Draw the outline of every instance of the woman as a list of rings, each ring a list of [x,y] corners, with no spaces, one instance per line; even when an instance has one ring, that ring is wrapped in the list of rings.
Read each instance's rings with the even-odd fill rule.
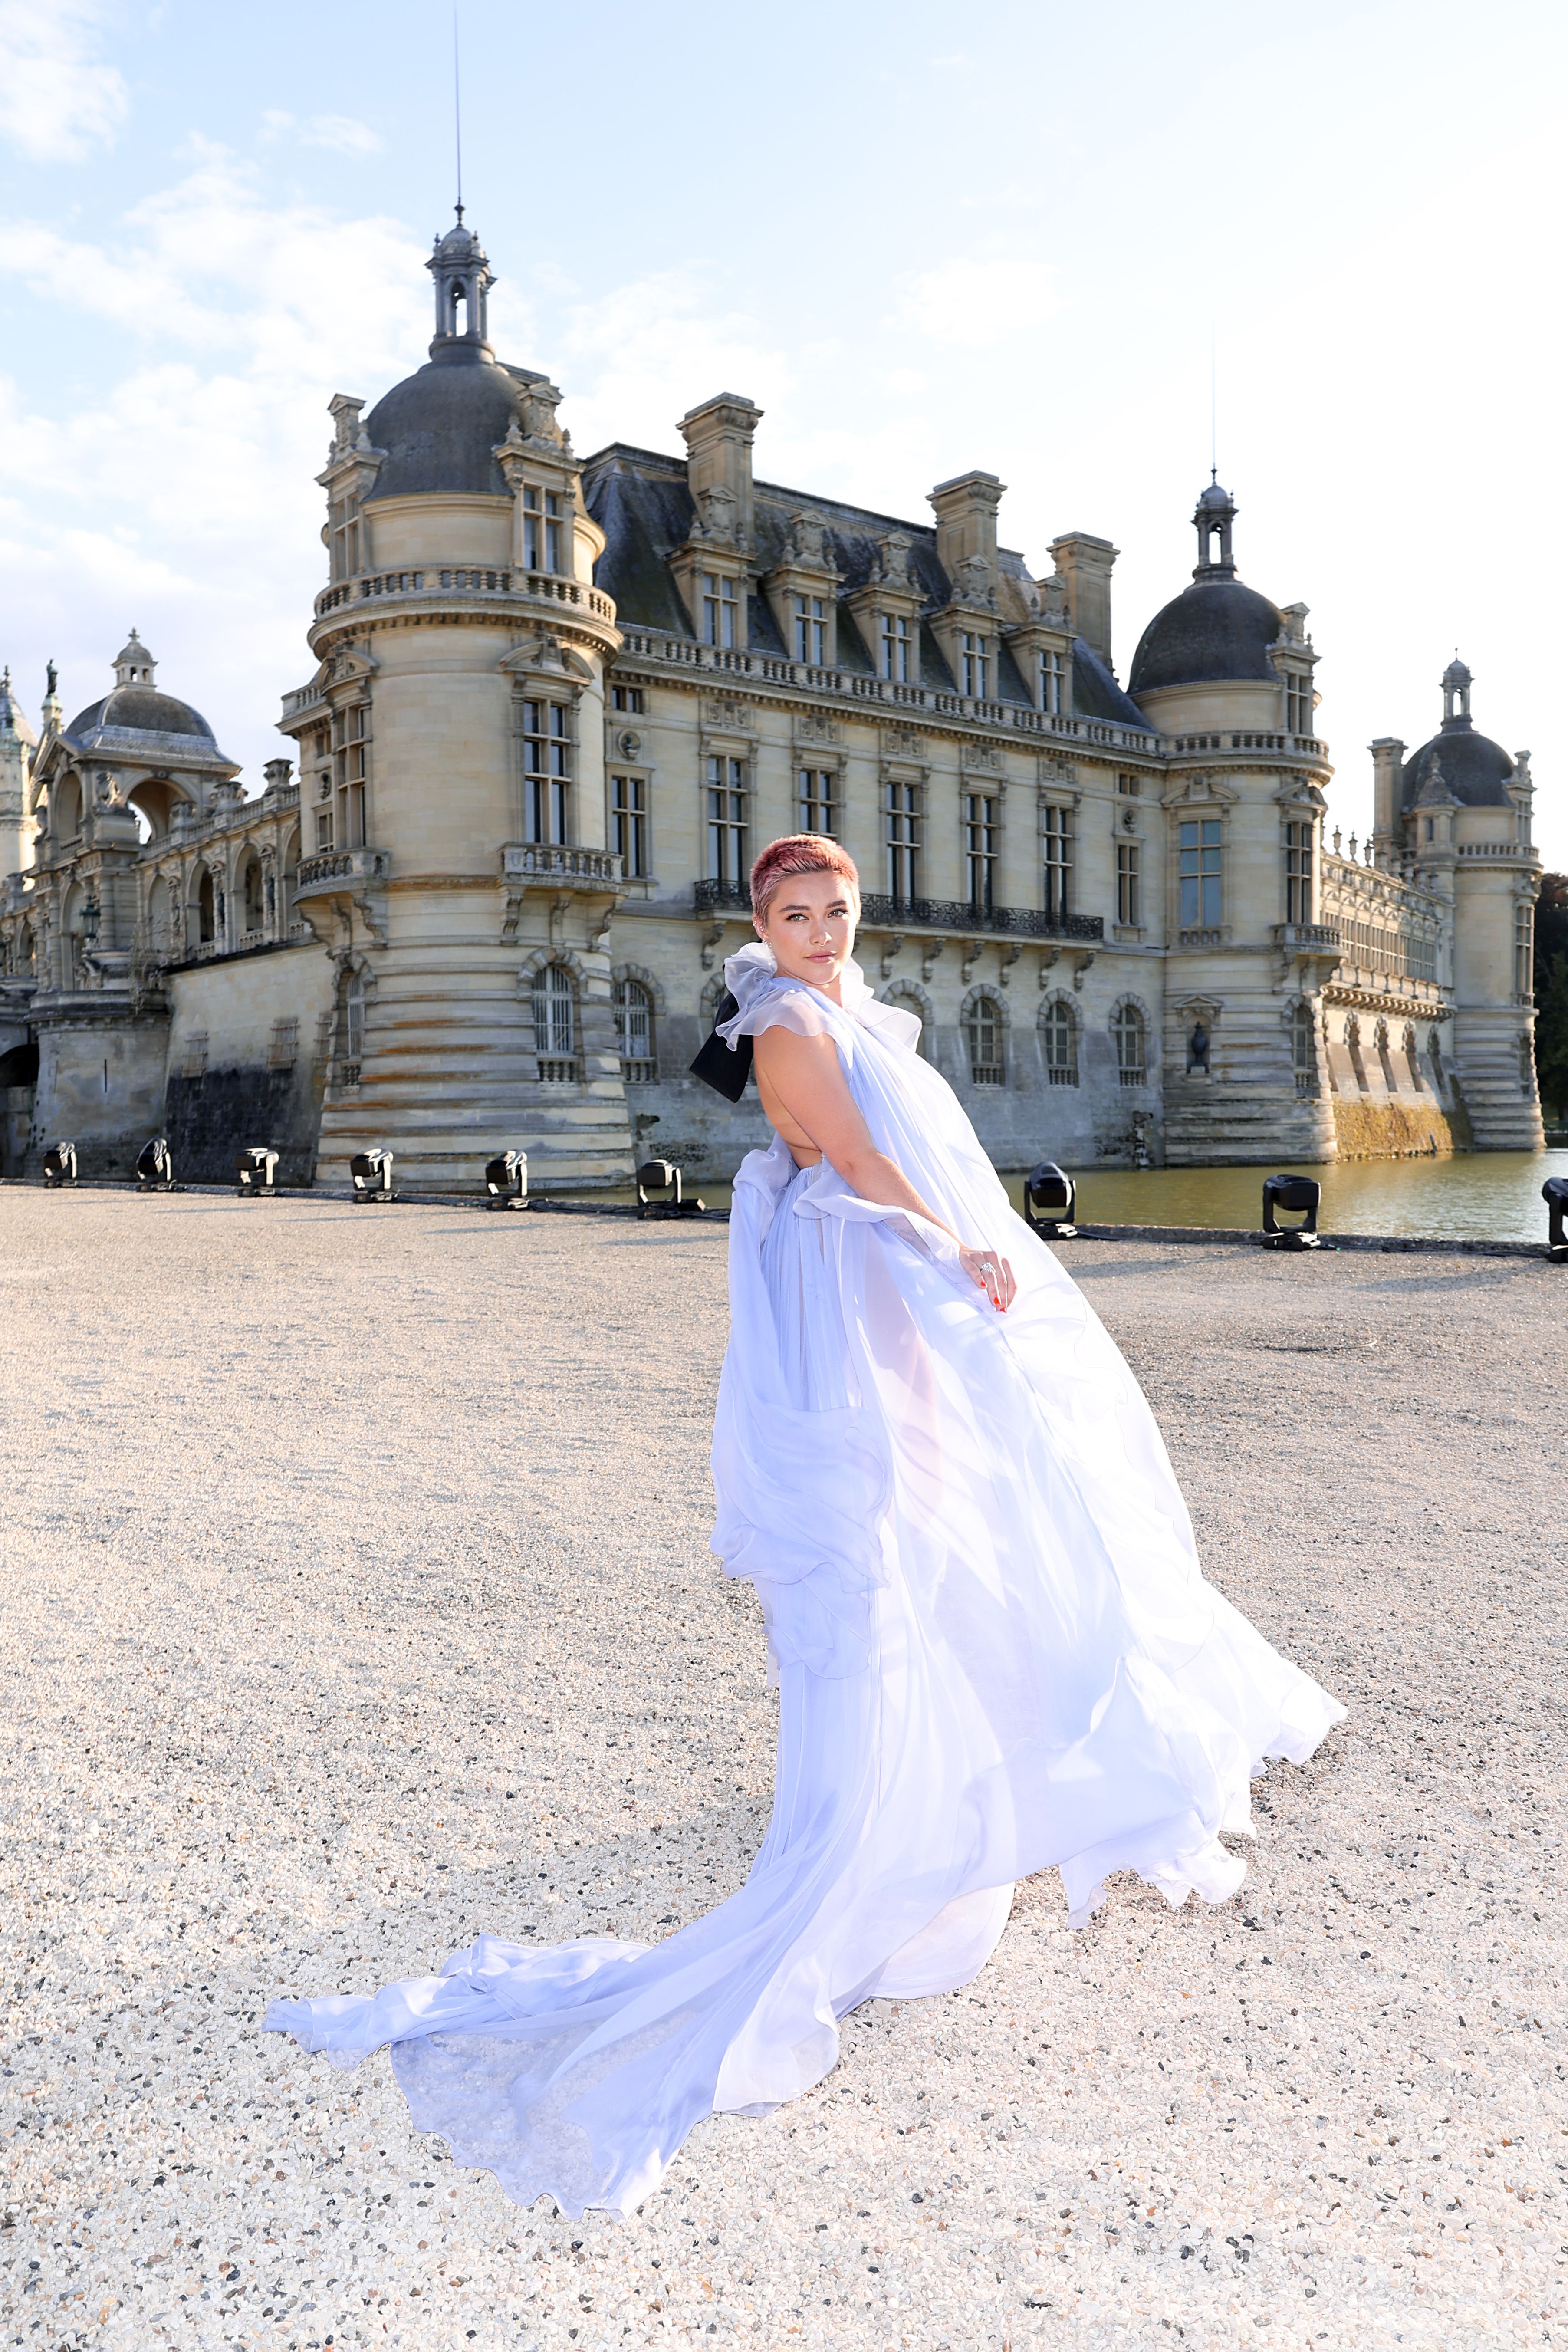
[[[1245,1874],[1220,1833],[1250,1834],[1248,1784],[1267,1756],[1305,1759],[1344,1710],[1278,1654],[1200,1576],[1189,1521],[1152,1415],[1114,1346],[1052,1255],[1016,1217],[952,1092],[917,1051],[918,1022],[874,1000],[851,956],[859,900],[855,866],[835,842],[805,835],[773,843],[752,869],[754,944],[724,966],[736,1009],[719,1029],[730,1047],[750,1051],[774,1144],[748,1157],[736,1178],[730,1235],[731,1328],[714,1426],[715,1551],[758,1591],[781,1700],[774,1816],[745,1886],[715,1910],[654,1948],[599,1937],[535,1951],[482,1937],[437,1978],[411,1980],[374,1996],[276,2003],[267,2022],[348,2066],[386,2041],[417,2127],[441,2131],[459,2163],[488,2167],[512,2197],[628,2211],[648,2194],[694,2123],[710,2111],[763,2113],[818,2081],[837,2061],[838,2017],[873,1996],[943,1993],[973,1979],[1004,1932],[1016,1879],[1055,1864],[1075,1924],[1088,1920],[1111,1872],[1133,1870],[1170,1900],[1228,1898]]]

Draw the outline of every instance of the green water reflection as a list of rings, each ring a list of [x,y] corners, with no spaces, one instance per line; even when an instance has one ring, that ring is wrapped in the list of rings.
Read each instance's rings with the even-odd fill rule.
[[[1321,1230],[1407,1236],[1545,1241],[1546,1210],[1540,1192],[1548,1175],[1568,1175],[1568,1150],[1539,1153],[1474,1153],[1443,1159],[1343,1162],[1329,1165],[1279,1162],[1280,1169],[1315,1176],[1323,1187]],[[1261,1223],[1261,1186],[1270,1169],[1226,1167],[1139,1171],[1094,1170],[1069,1170],[1078,1181],[1078,1215],[1085,1223],[1254,1227]],[[1022,1177],[1005,1179],[1016,1206],[1022,1207]]]
[[[1343,1162],[1331,1165],[1279,1162],[1279,1168],[1315,1176],[1324,1187],[1320,1227],[1325,1232],[1544,1242],[1547,1213],[1540,1192],[1548,1175],[1568,1176],[1568,1149],[1538,1153],[1479,1153],[1429,1160]],[[1253,1227],[1261,1223],[1261,1186],[1271,1169],[1226,1167],[1140,1171],[1102,1170],[1069,1168],[1078,1182],[1078,1214],[1084,1223]],[[729,1210],[731,1184],[710,1181],[692,1186],[710,1209]],[[1003,1178],[1016,1207],[1022,1210],[1024,1177],[1014,1173]]]

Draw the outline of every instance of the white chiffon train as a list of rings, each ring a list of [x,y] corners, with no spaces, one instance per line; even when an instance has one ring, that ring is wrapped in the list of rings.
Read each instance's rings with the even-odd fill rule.
[[[1110,1873],[1133,1870],[1173,1903],[1233,1895],[1245,1872],[1221,1833],[1250,1833],[1249,1782],[1268,1757],[1304,1760],[1344,1709],[1273,1649],[1201,1575],[1186,1512],[1149,1408],[1112,1342],[1055,1257],[1016,1217],[951,1088],[917,1054],[912,1017],[877,1003],[852,966],[842,1008],[776,974],[760,946],[725,966],[741,1009],[728,1034],[783,1024],[831,1038],[876,1140],[956,1233],[1011,1257],[1019,1297],[1000,1317],[963,1273],[948,1234],[850,1192],[827,1165],[798,1171],[783,1142],[748,1158],[736,1180],[730,1238],[731,1332],[714,1426],[715,1551],[759,1592],[780,1705],[774,1813],[746,1884],[724,1904],[655,1947],[601,1937],[532,1950],[484,1936],[434,1976],[354,1996],[275,2002],[266,2022],[347,2067],[386,2042],[416,2127],[444,2135],[458,2163],[488,2168],[513,2199],[629,2211],[648,2194],[694,2123],[711,2111],[763,2112],[810,2087],[836,2063],[838,2018],[871,1996],[945,1992],[973,1979],[1005,1930],[1016,1879],[1056,1865],[1074,1922],[1087,1921]]]

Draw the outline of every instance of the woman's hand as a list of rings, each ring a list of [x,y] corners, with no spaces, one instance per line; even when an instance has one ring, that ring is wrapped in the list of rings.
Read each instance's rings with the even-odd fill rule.
[[[1016,1285],[1009,1263],[994,1250],[972,1248],[961,1245],[959,1255],[965,1272],[985,1293],[998,1311],[1005,1311],[1016,1296]]]

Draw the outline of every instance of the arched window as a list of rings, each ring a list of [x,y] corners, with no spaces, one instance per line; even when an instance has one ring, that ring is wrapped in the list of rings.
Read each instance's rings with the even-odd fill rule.
[[[243,876],[243,931],[248,935],[263,930],[265,919],[262,867],[259,858],[253,854],[247,861]]]
[[[1293,1071],[1297,1096],[1303,1098],[1316,1097],[1318,1087],[1315,1025],[1310,1006],[1304,1001],[1297,1003],[1291,1011],[1290,1024]]]
[[[198,939],[202,943],[212,942],[216,937],[216,890],[211,870],[204,866],[201,873],[197,901],[198,923]]]
[[[1076,1028],[1071,1008],[1064,998],[1058,996],[1048,1003],[1042,1014],[1041,1026],[1048,1086],[1056,1087],[1076,1086],[1078,1082],[1076,1050]]]
[[[973,1083],[977,1086],[1001,1087],[1005,1082],[1002,1014],[994,1000],[984,993],[973,998],[965,1018],[964,1026]]]
[[[654,1030],[654,1010],[651,995],[646,985],[635,978],[622,977],[613,982],[617,1045],[621,1059],[623,1079],[627,1083],[653,1081],[658,1074]]]
[[[1116,1049],[1119,1080],[1121,1087],[1143,1087],[1147,1083],[1145,1023],[1141,1010],[1135,1004],[1124,1003],[1118,1008],[1112,1018],[1111,1028]]]
[[[884,992],[882,1001],[891,1006],[911,1014],[921,1025],[915,1042],[915,1051],[923,1058],[930,1059],[926,1006],[914,986],[905,982],[895,982]]]
[[[1397,1079],[1394,1069],[1387,1023],[1379,1019],[1374,1029],[1374,1044],[1385,1087],[1390,1093],[1397,1091]]]
[[[1362,1052],[1360,1030],[1358,1019],[1352,1014],[1347,1019],[1345,1032],[1345,1045],[1358,1088],[1364,1093],[1370,1090]]]
[[[550,963],[537,972],[532,982],[532,1004],[535,1043],[541,1081],[568,1083],[576,1078],[575,994],[573,972],[565,964]]]

